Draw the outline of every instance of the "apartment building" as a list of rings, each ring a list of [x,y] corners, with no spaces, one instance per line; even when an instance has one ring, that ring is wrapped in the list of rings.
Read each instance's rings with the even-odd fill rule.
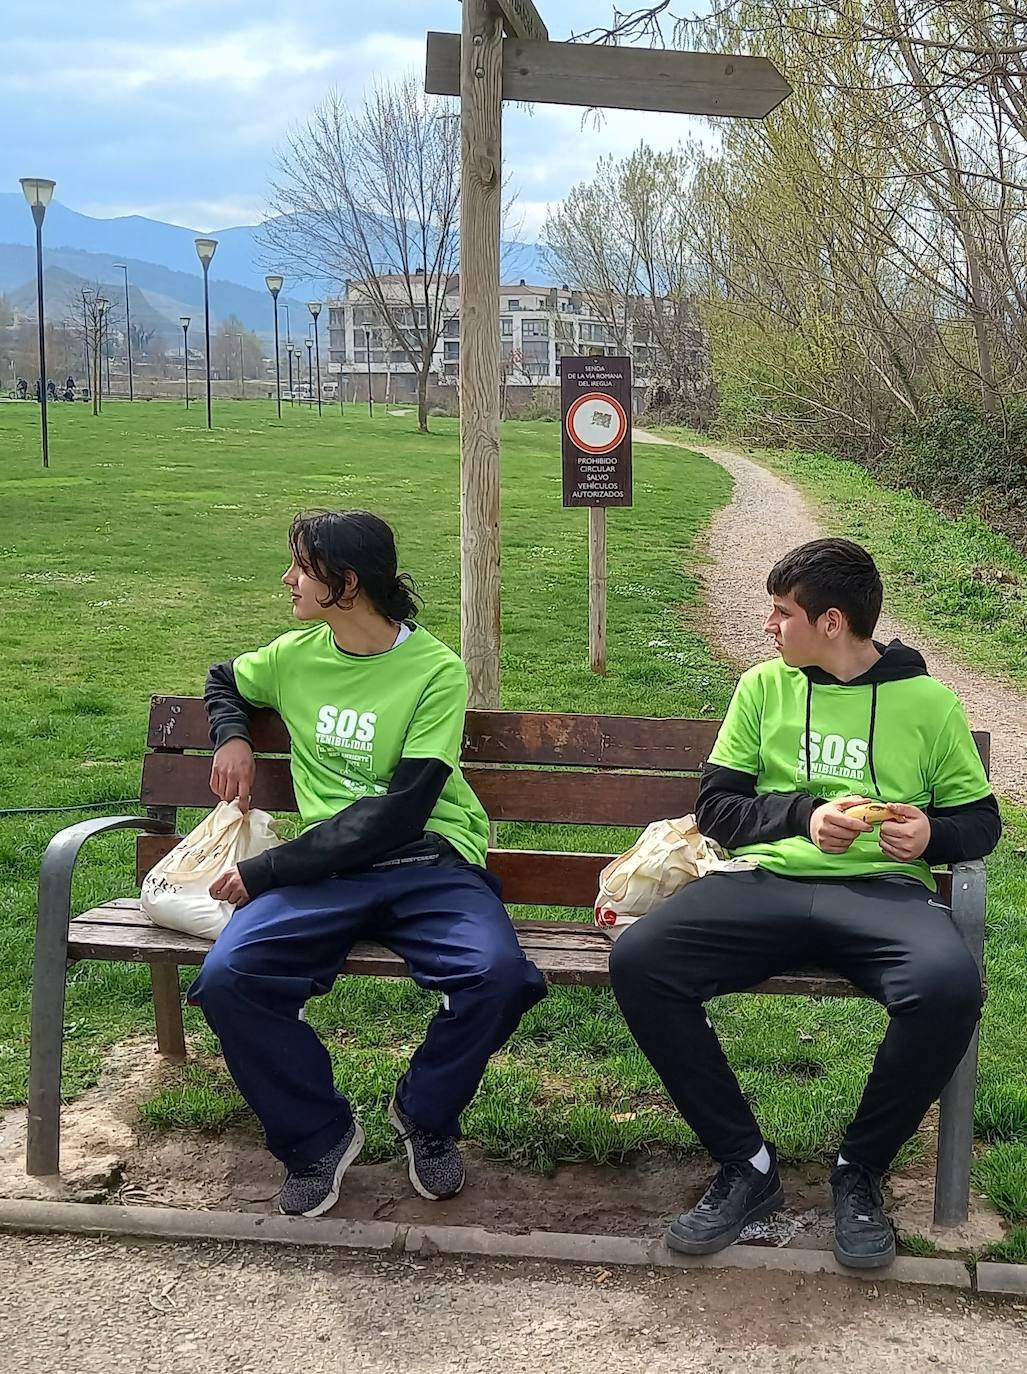
[[[500,287],[501,376],[508,386],[556,386],[559,380],[558,361],[565,354],[615,355],[625,352],[606,323],[593,312],[577,289],[529,283],[523,280]],[[413,368],[361,282],[349,282],[345,294],[329,301],[329,373],[343,379],[346,394],[366,395],[366,379],[370,370],[375,395],[407,396],[413,391]],[[460,364],[459,282],[455,275],[448,283],[443,328],[433,356],[432,381],[437,387],[457,386]],[[407,283],[403,275],[378,277],[394,323],[406,329],[425,322],[425,308],[410,304]],[[636,337],[638,330],[627,332],[627,349],[633,358],[636,384],[644,385],[651,370],[652,349],[648,336]]]

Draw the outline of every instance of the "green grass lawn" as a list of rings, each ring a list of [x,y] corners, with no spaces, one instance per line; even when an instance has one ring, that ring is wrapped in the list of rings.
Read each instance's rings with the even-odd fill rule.
[[[395,524],[402,558],[426,597],[424,624],[454,646],[459,641],[457,423],[439,419],[430,436],[418,436],[410,419],[291,410],[277,423],[265,404],[221,404],[210,435],[201,410],[153,403],[111,406],[98,421],[82,409],[53,408],[50,472],[39,469],[37,413],[32,405],[0,405],[0,568],[5,604],[0,731],[0,808],[64,806],[136,797],[149,693],[198,693],[208,664],[268,640],[291,624],[279,578],[287,560],[285,531],[297,508],[366,504]],[[508,707],[664,715],[720,715],[734,679],[691,626],[697,537],[731,491],[724,471],[696,454],[647,446],[636,450],[636,506],[610,515],[609,675],[599,679],[586,669],[586,514],[561,509],[557,425],[510,423],[504,430],[503,590],[504,594],[503,704]],[[569,1159],[615,1160],[638,1148],[692,1145],[605,991],[559,988],[527,1017],[465,1117],[466,1133],[492,1155],[541,1169]],[[857,1102],[883,1023],[883,1013],[862,1001],[726,998],[713,1011],[726,1047],[772,1138],[790,1159],[829,1158]],[[1027,983],[1027,891],[1021,863],[1027,828],[1020,817],[993,868],[991,994],[986,1015],[978,1128],[982,1139],[1018,1149],[1027,1141],[1027,1088],[1022,1063]],[[371,1158],[394,1149],[383,1105],[435,1002],[408,983],[345,979],[309,1010],[367,1127]],[[21,1102],[25,1092],[34,889],[41,851],[53,831],[84,813],[0,818],[0,1101]],[[88,963],[70,973],[65,1087],[72,1094],[91,1083],[108,1045],[151,1024],[147,973],[139,967]],[[199,1017],[186,1013],[201,1053],[168,1091],[142,1108],[149,1121],[213,1127],[244,1112]],[[131,889],[131,838],[99,841],[83,865],[75,896],[79,908]],[[500,843],[607,849],[624,837],[611,831],[505,826]],[[991,1165],[995,1189],[1018,1206],[1011,1153]]]

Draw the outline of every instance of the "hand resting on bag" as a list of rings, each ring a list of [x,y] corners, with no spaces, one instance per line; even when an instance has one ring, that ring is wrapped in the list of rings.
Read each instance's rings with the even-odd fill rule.
[[[238,736],[229,740],[218,749],[213,756],[210,783],[211,790],[222,802],[230,803],[237,800],[240,811],[244,813],[250,809],[252,788],[255,775],[255,762],[253,750],[250,744]]]
[[[249,895],[241,877],[237,866],[233,866],[216,880],[209,889],[209,895],[216,900],[225,901],[237,907],[242,906],[250,900]]]

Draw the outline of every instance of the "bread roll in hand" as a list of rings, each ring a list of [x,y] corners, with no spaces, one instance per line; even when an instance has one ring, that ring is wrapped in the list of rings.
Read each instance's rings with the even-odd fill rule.
[[[846,809],[846,814],[873,826],[877,826],[890,819],[894,819],[890,806],[879,802],[869,802]]]

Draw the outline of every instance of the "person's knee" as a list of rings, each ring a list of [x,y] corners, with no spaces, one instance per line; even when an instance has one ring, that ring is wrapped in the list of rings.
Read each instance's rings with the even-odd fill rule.
[[[230,957],[215,945],[205,959],[198,976],[190,990],[189,1000],[202,1008],[205,1012],[214,1014],[229,1005],[239,994],[239,977]]]
[[[259,970],[251,948],[244,944],[236,944],[222,937],[214,945],[205,958],[198,977],[190,992],[190,999],[206,1011],[214,1012],[234,1006],[247,999],[252,999],[259,979]]]
[[[477,994],[504,1004],[528,1008],[545,996],[547,990],[544,977],[533,963],[526,959],[519,950],[493,952],[488,955],[476,981]]]
[[[912,1000],[917,1013],[929,1019],[943,1030],[946,1025],[961,1026],[975,1023],[979,1017],[983,1002],[983,991],[980,973],[970,951],[962,951],[957,957],[930,960],[917,970],[914,976],[914,992]]]
[[[618,999],[644,995],[651,986],[655,974],[665,966],[666,940],[662,928],[648,918],[641,918],[626,928],[613,945],[610,955],[609,968],[611,984]]]

